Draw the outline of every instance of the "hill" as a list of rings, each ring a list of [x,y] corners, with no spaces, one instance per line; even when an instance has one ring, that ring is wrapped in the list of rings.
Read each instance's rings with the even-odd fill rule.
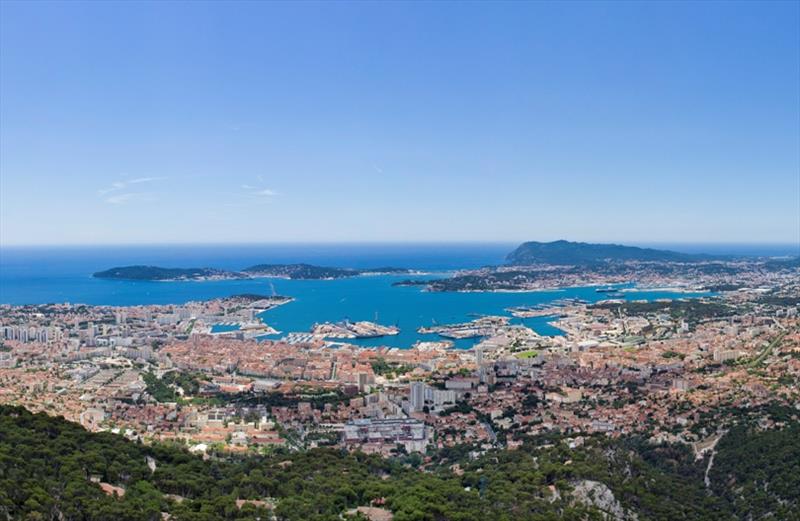
[[[791,258],[779,259],[773,259],[765,262],[765,268],[775,270],[789,270],[793,269],[800,268],[800,257],[789,257]]]
[[[424,472],[417,468],[423,463],[419,453],[390,458],[326,449],[292,452],[277,448],[273,454],[243,456],[219,453],[206,460],[174,445],[144,445],[107,432],[90,434],[77,424],[43,414],[32,414],[21,407],[0,406],[0,519],[161,520],[165,512],[175,521],[249,520],[272,518],[267,505],[275,504],[273,514],[278,521],[337,521],[350,509],[375,502],[393,512],[395,521],[430,520],[478,521],[483,519],[545,521],[560,519],[590,520],[611,519],[665,520],[800,519],[797,490],[800,485],[796,466],[800,452],[800,426],[792,419],[781,429],[765,431],[745,424],[733,428],[720,442],[705,486],[704,473],[710,467],[708,457],[698,461],[687,444],[654,444],[637,437],[587,437],[584,446],[572,448],[556,436],[543,445],[528,442],[516,451],[493,450],[475,459],[466,456],[470,446],[436,453]],[[121,497],[105,494],[101,488],[120,491]],[[456,473],[449,470],[456,462],[462,470]],[[252,501],[238,509],[237,500]],[[608,518],[602,511],[615,513]]]
[[[610,262],[639,261],[662,262],[694,262],[713,259],[704,255],[694,255],[665,250],[627,246],[614,244],[593,244],[560,240],[552,242],[538,242],[534,241],[523,243],[506,257],[506,263],[514,265],[550,264],[555,265],[592,265]]]

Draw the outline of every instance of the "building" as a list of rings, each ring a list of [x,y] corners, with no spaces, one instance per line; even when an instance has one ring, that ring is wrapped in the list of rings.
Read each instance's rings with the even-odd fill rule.
[[[0,368],[6,368],[6,369],[15,367],[17,363],[17,358],[10,352],[0,352]]]
[[[412,382],[409,391],[409,412],[418,412],[423,411],[426,406],[432,412],[454,405],[457,397],[455,390],[442,390],[431,387],[421,382]]]
[[[358,375],[358,388],[359,392],[369,392],[369,374],[361,371]]]
[[[366,444],[371,444],[393,446],[398,444],[403,445],[408,452],[424,452],[429,442],[429,430],[423,422],[413,419],[397,418],[399,419],[357,419],[348,421],[343,428],[342,439],[344,444],[350,446]]]
[[[713,353],[713,361],[723,363],[729,361],[735,361],[740,355],[739,351],[735,350],[715,350]]]
[[[422,382],[412,382],[409,390],[410,396],[410,407],[413,412],[417,412],[422,411],[425,404],[425,393],[427,386]]]
[[[105,418],[105,410],[98,408],[91,408],[81,412],[79,420],[81,425],[88,430],[92,431],[97,430]]]
[[[454,377],[456,378],[451,378],[446,381],[445,384],[446,389],[450,390],[461,391],[468,391],[474,388],[480,383],[478,378],[470,377]]]

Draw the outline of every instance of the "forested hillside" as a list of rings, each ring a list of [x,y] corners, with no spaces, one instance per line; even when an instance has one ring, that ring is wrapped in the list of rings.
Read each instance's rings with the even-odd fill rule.
[[[395,520],[510,520],[603,519],[601,509],[618,519],[660,520],[799,519],[800,427],[795,420],[781,429],[757,430],[752,426],[735,427],[718,445],[708,488],[703,481],[708,458],[697,461],[688,445],[652,445],[639,438],[620,439],[587,438],[583,446],[572,448],[562,439],[535,440],[516,451],[498,450],[470,459],[467,449],[442,451],[428,456],[410,455],[390,460],[327,449],[243,456],[213,456],[206,460],[177,447],[139,444],[110,433],[90,433],[71,422],[3,405],[0,409],[0,520],[160,520],[165,511],[175,520],[269,519],[272,511],[279,520],[336,520],[350,509],[371,504],[393,511]],[[103,491],[100,484],[125,490],[121,498]]]

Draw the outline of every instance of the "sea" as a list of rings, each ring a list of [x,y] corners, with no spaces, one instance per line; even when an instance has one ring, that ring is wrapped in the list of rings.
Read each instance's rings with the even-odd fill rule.
[[[563,299],[576,298],[592,302],[608,297],[591,287],[567,288],[551,291],[504,293],[448,293],[425,292],[419,287],[392,286],[401,279],[448,276],[457,270],[502,264],[506,255],[518,245],[510,243],[386,244],[351,244],[192,245],[164,246],[30,247],[0,247],[0,304],[80,303],[94,305],[128,306],[154,304],[179,304],[247,293],[289,295],[294,301],[262,314],[260,319],[283,334],[291,332],[308,332],[314,323],[367,320],[400,327],[400,335],[353,341],[364,346],[386,346],[406,348],[421,340],[438,340],[437,336],[417,334],[418,327],[467,321],[485,315],[509,315],[507,307],[546,304]],[[96,279],[91,276],[94,272],[125,265],[150,265],[166,267],[210,267],[235,270],[262,263],[300,263],[352,268],[393,267],[410,268],[426,272],[425,276],[393,275],[375,275],[333,280],[293,280],[270,278],[241,280],[145,282]],[[698,297],[707,293],[688,294],[665,291],[638,291],[625,294],[625,298],[641,300]],[[542,335],[564,334],[551,324],[553,317],[537,317],[528,319],[513,319],[514,323],[524,323]],[[751,247],[748,254],[779,256],[793,254],[792,248],[771,247],[757,254]],[[456,341],[456,347],[470,347],[475,339]]]

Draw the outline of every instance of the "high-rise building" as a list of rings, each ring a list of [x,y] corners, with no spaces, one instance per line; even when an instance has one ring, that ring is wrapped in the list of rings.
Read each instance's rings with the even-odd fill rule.
[[[426,385],[422,382],[412,382],[410,388],[410,400],[411,410],[415,412],[422,411],[425,404],[425,397]]]
[[[366,392],[368,389],[368,379],[369,375],[364,372],[360,372],[362,373],[358,373],[358,388],[359,392]]]
[[[95,327],[93,322],[89,322],[87,327],[87,331],[86,335],[87,343],[88,346],[94,346],[95,344]]]

